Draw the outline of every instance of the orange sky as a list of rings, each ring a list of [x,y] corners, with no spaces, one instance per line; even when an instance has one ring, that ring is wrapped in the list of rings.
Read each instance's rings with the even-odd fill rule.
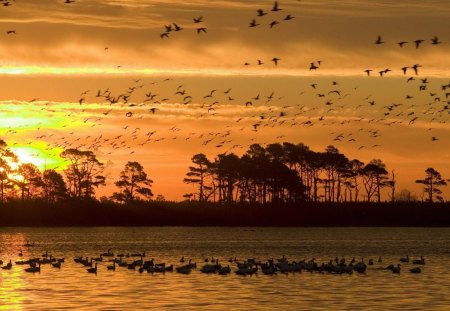
[[[432,165],[446,177],[450,177],[450,141],[449,110],[443,110],[449,98],[441,87],[450,83],[450,8],[446,1],[280,1],[281,12],[271,12],[272,1],[230,1],[80,0],[67,5],[61,1],[17,1],[6,7],[0,7],[0,136],[24,158],[49,167],[59,165],[57,154],[65,147],[86,147],[98,141],[98,157],[106,163],[109,185],[127,160],[140,160],[154,181],[154,192],[177,200],[192,188],[181,183],[192,155],[201,151],[211,156],[227,151],[242,154],[250,143],[303,142],[318,152],[332,143],[349,157],[367,162],[374,158],[382,158],[398,175],[398,189],[409,188],[420,194],[420,190],[412,181],[422,177],[425,169]],[[126,92],[132,90],[127,104],[122,101],[113,105],[95,95],[109,89],[113,97]],[[168,38],[159,38],[169,23],[176,23],[185,29],[178,32],[171,31]],[[417,77],[410,68],[404,77],[400,67],[421,64]],[[322,62],[317,71],[308,71],[309,63]],[[394,70],[382,79],[377,72],[387,68]],[[432,45],[430,39],[437,35],[442,44]],[[207,33],[196,34],[196,27],[207,27]],[[107,145],[118,137],[118,150]],[[269,14],[256,18],[259,7]],[[203,22],[196,24],[191,19],[203,15]],[[417,50],[411,41],[424,39]],[[386,115],[391,104],[402,104]],[[373,44],[379,34],[385,44]],[[339,133],[345,135],[343,142],[334,140]],[[270,60],[274,57],[281,58],[277,67]],[[146,100],[148,92],[158,95],[152,100]],[[366,77],[365,69],[373,69],[372,77]],[[418,91],[425,78],[427,90]],[[188,104],[183,104],[184,96],[193,97]],[[114,190],[108,186],[101,194],[109,194]],[[396,43],[401,41],[409,41],[402,49]],[[257,132],[253,131],[254,123],[262,123]],[[260,26],[248,27],[253,18]],[[270,29],[269,24],[273,21],[281,22]],[[295,19],[284,21],[288,13]],[[215,89],[213,97],[203,98]],[[252,101],[253,105],[246,108],[246,101]],[[147,142],[148,133],[156,131]],[[307,126],[306,121],[312,121],[314,126]],[[405,82],[412,75],[415,81]],[[273,100],[266,100],[273,91]],[[251,100],[260,93],[260,100]],[[256,65],[259,58],[265,64]],[[154,115],[149,108],[157,108]]]

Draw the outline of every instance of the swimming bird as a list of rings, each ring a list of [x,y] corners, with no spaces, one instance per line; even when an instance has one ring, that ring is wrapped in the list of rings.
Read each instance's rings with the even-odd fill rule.
[[[95,266],[90,268],[86,269],[88,273],[95,273],[96,275],[97,271],[98,263],[95,263]]]
[[[421,273],[421,271],[420,267],[417,267],[410,269],[411,274],[412,273],[417,273],[415,274],[420,273]]]

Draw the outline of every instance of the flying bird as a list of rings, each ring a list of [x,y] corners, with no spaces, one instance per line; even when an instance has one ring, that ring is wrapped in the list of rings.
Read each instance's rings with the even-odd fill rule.
[[[380,35],[379,35],[376,41],[375,40],[375,44],[379,45],[384,43],[386,42],[382,41],[382,39]]]
[[[276,12],[281,10],[283,10],[279,8],[279,5],[277,1],[275,1],[273,5],[273,7],[271,11]]]
[[[275,57],[271,60],[274,62],[275,66],[279,65],[278,64],[278,61],[280,61],[280,59]]]
[[[201,32],[206,33],[207,28],[203,27],[199,28],[197,28],[197,34],[200,34]]]
[[[258,15],[256,16],[261,17],[268,14],[266,13],[261,9],[258,9],[257,11]]]
[[[257,24],[255,19],[253,19],[252,22],[251,21],[249,27],[255,27],[260,25],[261,24]]]
[[[416,49],[418,49],[421,43],[425,41],[421,39],[419,39],[414,41]]]
[[[408,43],[409,42],[403,41],[399,42],[398,43],[398,44],[402,49],[403,45],[404,45]]]
[[[193,18],[194,23],[199,23],[203,22],[203,16],[200,16],[196,18]]]
[[[441,43],[436,35],[435,37],[431,39],[433,45],[441,44],[442,42]]]

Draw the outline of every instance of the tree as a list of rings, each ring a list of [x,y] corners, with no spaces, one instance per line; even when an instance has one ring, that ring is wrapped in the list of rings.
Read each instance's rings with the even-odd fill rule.
[[[367,201],[370,202],[373,195],[377,193],[377,202],[380,203],[381,201],[381,188],[385,186],[385,180],[388,178],[386,177],[388,173],[385,165],[380,159],[375,159],[371,161],[362,169],[363,181],[367,196]]]
[[[24,201],[25,199],[30,200],[31,198],[36,192],[42,184],[41,174],[37,166],[31,163],[24,163],[19,166],[17,170],[17,174],[18,174],[16,182],[21,191],[21,200]]]
[[[447,182],[443,179],[440,173],[433,168],[427,168],[425,171],[426,175],[423,180],[416,180],[416,183],[423,184],[425,193],[428,197],[428,202],[433,203],[435,199],[439,201],[443,201],[443,197],[441,196],[442,192],[438,187],[441,186],[446,186]]]
[[[42,180],[41,186],[43,190],[43,197],[46,202],[50,203],[54,203],[59,202],[67,198],[67,189],[64,180],[63,176],[54,170],[50,169],[44,171],[42,175],[41,182]]]
[[[391,198],[391,202],[395,202],[396,194],[395,195],[396,187],[396,183],[397,183],[396,179],[396,175],[394,170],[392,170],[391,175],[391,179],[385,182],[386,186],[390,188],[391,188],[391,192],[390,196]]]
[[[71,197],[75,199],[92,199],[95,194],[94,188],[105,185],[105,177],[101,175],[105,166],[100,162],[92,151],[83,151],[76,149],[67,149],[61,153],[61,157],[69,161],[69,165],[65,171],[68,184],[68,190]]]
[[[5,141],[0,139],[0,202],[4,204],[5,196],[5,191],[12,188],[13,184],[10,176],[13,172],[10,163],[17,162],[17,158],[15,154],[9,149]]]
[[[115,182],[116,186],[122,190],[113,194],[113,198],[120,202],[128,203],[132,203],[137,200],[144,198],[145,199],[150,199],[153,195],[151,188],[153,181],[148,178],[147,174],[144,170],[143,166],[139,163],[134,161],[135,162],[127,162],[124,169],[120,174],[119,180]]]
[[[415,195],[410,191],[406,189],[403,189],[395,195],[395,201],[400,202],[412,202],[417,201],[417,196]]]
[[[211,163],[204,154],[200,153],[193,156],[190,160],[197,166],[190,166],[187,174],[187,178],[183,178],[183,182],[190,184],[198,184],[198,198],[200,202],[206,201],[211,194],[207,195],[205,190],[209,190],[212,188],[207,185],[207,179],[211,176],[210,173]]]

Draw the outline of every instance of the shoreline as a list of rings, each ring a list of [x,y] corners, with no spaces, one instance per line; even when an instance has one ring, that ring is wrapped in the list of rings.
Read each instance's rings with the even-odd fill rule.
[[[401,203],[308,203],[295,206],[289,205],[270,205],[266,206],[256,205],[224,206],[217,203],[182,202],[152,202],[129,206],[115,204],[94,202],[73,202],[49,206],[38,202],[12,202],[0,206],[0,227],[98,227],[107,226],[122,227],[133,226],[137,227],[152,226],[160,227],[167,226],[206,227],[450,227],[450,203],[432,204],[419,202]]]

